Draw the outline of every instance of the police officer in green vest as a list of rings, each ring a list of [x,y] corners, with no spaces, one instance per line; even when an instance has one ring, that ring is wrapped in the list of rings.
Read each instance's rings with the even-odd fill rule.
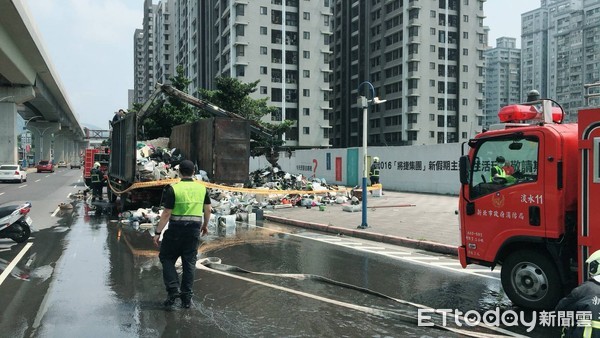
[[[600,250],[596,250],[586,261],[588,265],[589,279],[576,288],[567,296],[560,301],[555,310],[569,312],[572,316],[567,317],[575,319],[570,325],[563,328],[562,337],[573,337],[596,338],[600,337]]]
[[[163,267],[163,279],[168,295],[163,304],[167,309],[171,309],[174,305],[177,298],[181,299],[182,308],[190,308],[192,304],[193,287],[200,236],[207,234],[211,212],[210,199],[205,186],[194,181],[192,177],[194,173],[194,164],[188,160],[184,160],[179,165],[179,172],[182,180],[165,188],[162,204],[164,208],[155,232],[154,242],[158,247],[161,234],[168,222],[168,228],[161,237],[159,258]],[[180,283],[175,263],[181,256],[183,273]]]

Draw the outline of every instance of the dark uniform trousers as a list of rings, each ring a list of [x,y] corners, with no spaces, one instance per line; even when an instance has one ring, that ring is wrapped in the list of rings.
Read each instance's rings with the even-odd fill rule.
[[[195,275],[197,256],[200,238],[201,222],[179,221],[170,221],[168,228],[164,233],[160,248],[159,258],[163,267],[163,279],[165,283],[167,291],[170,295],[177,294],[179,289],[182,295],[186,295],[191,296]],[[180,287],[179,279],[175,264],[179,256],[181,256],[183,273]]]
[[[556,308],[557,311],[584,311],[592,315],[586,323],[578,323],[582,325],[575,323],[572,326],[563,328],[561,337],[594,338],[600,338],[600,284],[594,280],[590,279],[577,287],[566,297],[560,301]]]

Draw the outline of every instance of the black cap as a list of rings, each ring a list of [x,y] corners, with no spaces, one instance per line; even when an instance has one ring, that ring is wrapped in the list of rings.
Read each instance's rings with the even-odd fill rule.
[[[499,163],[503,163],[505,162],[505,158],[503,156],[499,156],[496,158],[496,162]]]
[[[194,171],[194,165],[192,161],[188,160],[183,160],[179,165],[179,171],[180,171],[182,175],[192,175]]]

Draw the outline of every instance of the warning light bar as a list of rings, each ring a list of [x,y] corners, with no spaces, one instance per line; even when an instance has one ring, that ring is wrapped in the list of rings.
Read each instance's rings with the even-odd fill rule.
[[[543,112],[538,110],[535,106],[531,105],[522,105],[516,104],[514,105],[508,105],[501,108],[498,114],[499,119],[501,123],[510,122],[518,122],[530,120],[544,120]],[[554,123],[561,123],[563,115],[563,113],[560,107],[552,107],[552,119]]]

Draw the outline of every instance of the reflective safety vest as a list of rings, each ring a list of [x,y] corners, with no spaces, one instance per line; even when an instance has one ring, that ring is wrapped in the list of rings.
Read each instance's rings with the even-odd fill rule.
[[[600,330],[600,321],[592,320],[589,326],[585,326],[583,334],[583,338],[591,338],[594,331],[594,329],[599,330]]]
[[[499,177],[506,178],[506,174],[503,168],[497,165],[494,165],[496,166],[492,167],[496,169],[496,173]],[[494,175],[491,175],[490,178],[492,181],[494,177]]]
[[[193,181],[181,181],[172,185],[175,197],[175,204],[172,213],[171,219],[174,220],[197,221],[201,221],[201,217],[203,214],[203,209],[206,192],[206,187]]]
[[[561,338],[580,337],[585,338],[591,338],[600,336],[600,321],[594,320],[590,320],[592,321],[586,322],[584,326],[567,327],[563,327],[562,331]]]
[[[99,183],[101,182],[101,178],[102,172],[98,169],[92,169],[91,172],[91,182],[94,183]]]
[[[378,177],[380,174],[379,162],[378,162],[371,164],[370,176]]]

